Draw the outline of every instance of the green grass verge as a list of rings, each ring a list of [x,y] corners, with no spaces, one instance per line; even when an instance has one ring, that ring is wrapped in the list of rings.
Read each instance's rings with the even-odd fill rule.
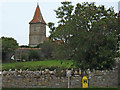
[[[26,70],[27,69],[35,71],[34,70],[46,69],[44,68],[52,69],[52,70],[56,68],[60,69],[71,68],[71,65],[73,65],[73,61],[61,60],[49,60],[45,61],[35,61],[23,62],[5,63],[2,64],[2,70],[6,70],[13,69],[11,70],[18,69]]]

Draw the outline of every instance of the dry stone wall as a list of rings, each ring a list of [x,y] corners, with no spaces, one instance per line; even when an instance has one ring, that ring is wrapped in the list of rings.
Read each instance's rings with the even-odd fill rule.
[[[8,88],[12,87],[23,88],[33,88],[37,87],[42,88],[48,87],[46,88],[67,88],[68,86],[68,79],[66,75],[65,76],[66,71],[59,71],[65,74],[61,75],[56,75],[59,73],[55,71],[57,70],[51,71],[47,70],[43,71],[21,71],[23,70],[17,71],[18,70],[13,71],[9,70],[11,71],[3,71],[2,74],[2,87],[6,87]],[[93,70],[92,72],[89,70],[87,70],[88,77],[89,81],[89,87],[119,87],[119,70],[120,69],[116,68],[112,70],[107,71],[109,70],[102,70],[104,71],[97,70]],[[71,71],[72,75],[70,79],[70,88],[79,88],[83,85],[81,85],[82,75],[81,76],[80,72],[75,71]]]

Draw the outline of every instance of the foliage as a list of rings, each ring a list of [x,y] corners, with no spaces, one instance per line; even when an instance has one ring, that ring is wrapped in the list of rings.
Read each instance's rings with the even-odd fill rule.
[[[55,59],[65,60],[69,60],[69,54],[68,56],[69,49],[67,48],[63,48],[65,47],[60,44],[56,44],[54,48],[53,57]]]
[[[41,57],[40,51],[36,50],[30,50],[28,54],[29,54],[29,60],[32,61],[34,61],[32,60],[36,61],[43,59]]]
[[[117,15],[114,11],[113,8],[105,9],[104,5],[100,6],[97,7],[94,3],[88,3],[88,2],[80,4],[81,3],[76,4],[75,10],[73,10],[73,5],[71,5],[71,2],[66,2],[68,1],[64,2],[61,2],[62,6],[55,10],[58,20],[59,19],[57,28],[53,25],[55,24],[51,22],[47,24],[51,30],[50,33],[51,33],[50,38],[50,39],[54,41],[56,40],[60,40],[62,41],[61,46],[64,53],[65,48],[66,50],[67,56],[68,56],[75,61],[75,66],[76,64],[78,68],[79,67],[84,70],[85,69],[89,68],[92,69],[112,69],[113,66],[114,68],[114,63],[115,59],[118,55],[117,51],[118,37],[117,37],[120,32],[118,22]]]
[[[54,45],[55,44],[49,41],[45,41],[42,45],[41,43],[40,49],[41,47],[41,51],[43,54],[45,59],[52,59],[52,57],[54,46],[53,48]]]
[[[62,60],[49,60],[45,61],[35,61],[23,62],[9,63],[3,63],[2,66],[2,70],[7,70],[12,69],[13,70],[17,69],[21,70],[19,69],[26,70],[27,69],[35,71],[36,70],[43,70],[47,68],[48,69],[52,70],[57,69],[61,70],[64,69],[65,71],[66,68],[70,68],[73,63],[73,61],[65,61],[67,60],[62,61],[63,62],[61,65],[61,61]]]
[[[13,38],[6,37],[2,37],[0,38],[2,41],[2,57],[3,63],[6,58],[8,54],[12,53],[18,48],[18,44],[16,40]]]
[[[68,50],[66,49],[64,49],[64,53],[62,49],[64,47],[60,47],[62,46],[58,44],[59,40],[58,41],[54,41],[48,40],[49,41],[45,41],[43,44],[39,44],[37,47],[37,48],[41,48],[41,53],[43,54],[43,58],[46,60],[47,59],[58,59],[61,60],[59,59],[64,60],[68,59],[66,51]],[[59,49],[59,50],[58,51],[58,49]]]
[[[25,61],[29,59],[29,54],[27,53],[22,53],[21,56],[22,61]]]
[[[22,48],[30,48],[30,46],[24,45],[19,46]]]

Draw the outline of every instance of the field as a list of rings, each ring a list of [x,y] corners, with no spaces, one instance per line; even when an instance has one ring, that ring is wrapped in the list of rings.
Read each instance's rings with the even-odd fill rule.
[[[73,65],[73,61],[59,60],[48,60],[46,61],[36,61],[22,62],[7,63],[3,63],[2,66],[2,70],[6,70],[13,69],[11,70],[19,69],[26,70],[26,69],[31,70],[35,71],[33,70],[38,70],[42,69],[40,70],[47,68],[52,70],[57,68],[58,69],[72,68],[70,67]]]

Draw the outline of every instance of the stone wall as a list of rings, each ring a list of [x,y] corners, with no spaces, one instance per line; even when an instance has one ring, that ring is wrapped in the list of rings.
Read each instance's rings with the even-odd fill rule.
[[[28,54],[30,50],[36,50],[41,54],[42,54],[43,57],[42,51],[41,53],[41,48],[18,48],[15,52],[15,54],[14,52],[15,58],[16,60],[20,59],[21,61],[22,54],[26,54],[27,53]]]
[[[49,69],[46,73],[46,71],[21,71],[23,70],[17,71],[18,70],[13,71],[9,70],[11,71],[3,71],[2,74],[2,87],[12,87],[25,88],[23,87],[29,88],[33,88],[37,87],[42,88],[42,87],[53,88],[67,88],[68,86],[68,79],[65,74],[63,75],[58,76],[57,74],[58,74],[55,70],[53,71],[49,71]],[[92,72],[89,70],[87,70],[88,77],[89,81],[89,87],[119,87],[119,74],[118,76],[119,69],[117,68],[115,69],[107,71],[109,70],[105,70],[102,71],[98,70],[93,70]],[[78,72],[73,70],[72,72],[71,70],[72,74],[70,81],[70,88],[79,88],[83,85],[81,85],[82,75],[81,76],[80,71]],[[59,72],[66,73],[66,71],[65,71],[61,71]]]

